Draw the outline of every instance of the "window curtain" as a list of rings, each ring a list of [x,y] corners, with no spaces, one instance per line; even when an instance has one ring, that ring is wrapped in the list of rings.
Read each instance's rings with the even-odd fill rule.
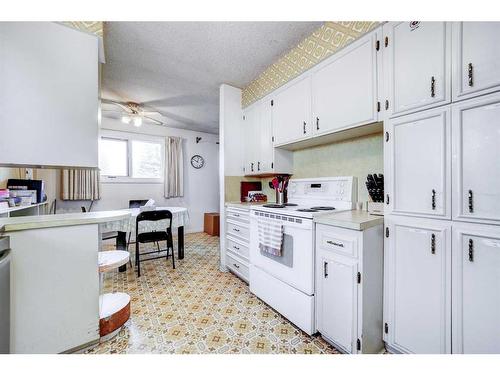
[[[99,178],[100,174],[98,169],[63,169],[61,172],[61,200],[96,200],[100,199],[100,184]]]
[[[165,142],[165,171],[164,194],[165,198],[183,197],[183,157],[182,138],[174,137],[166,137]]]

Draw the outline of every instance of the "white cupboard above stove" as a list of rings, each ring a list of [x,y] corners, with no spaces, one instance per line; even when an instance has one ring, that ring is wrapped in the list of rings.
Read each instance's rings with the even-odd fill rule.
[[[500,169],[499,165],[500,157],[500,93],[496,93],[452,105],[453,159],[453,179],[454,183],[453,198],[453,219],[463,221],[471,221],[495,224],[500,224]]]
[[[276,145],[286,144],[307,138],[312,135],[311,114],[311,80],[309,76],[302,77],[294,83],[272,96],[273,106],[273,132]]]
[[[454,53],[453,66],[453,100],[460,100],[500,90],[500,22],[455,22],[453,25],[453,49]]]
[[[389,118],[449,103],[451,99],[451,23],[445,22],[414,22],[391,22],[383,26],[384,42],[384,60],[385,82],[387,86],[387,97],[384,105],[388,110]]]
[[[370,123],[378,121],[377,104],[378,100],[377,59],[377,33],[372,33],[354,42],[354,43],[334,55],[324,63],[313,69],[312,76],[312,130],[315,135],[327,133],[338,130]]]
[[[453,227],[453,308],[452,312],[453,326],[453,353],[475,354],[500,353],[500,326],[498,322],[500,311],[500,294],[498,290],[500,283],[500,227],[474,224],[455,223]]]
[[[391,351],[420,354],[442,354],[451,353],[451,222],[447,221],[405,217],[385,216],[384,271],[384,338]]]
[[[405,215],[451,218],[451,115],[449,106],[437,108],[388,120],[385,126],[386,130],[385,138],[386,178],[386,212]]]

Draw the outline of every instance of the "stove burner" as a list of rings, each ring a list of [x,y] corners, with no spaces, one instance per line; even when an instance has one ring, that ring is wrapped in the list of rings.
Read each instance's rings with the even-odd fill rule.
[[[289,207],[294,206],[298,206],[298,204],[292,203],[286,203],[285,206]]]
[[[318,210],[314,209],[297,209],[298,212],[318,212]]]
[[[264,204],[263,207],[270,208],[285,208],[285,205],[273,204]]]
[[[312,210],[322,211],[323,210],[335,210],[335,207],[327,206],[319,206],[315,207],[311,207]]]

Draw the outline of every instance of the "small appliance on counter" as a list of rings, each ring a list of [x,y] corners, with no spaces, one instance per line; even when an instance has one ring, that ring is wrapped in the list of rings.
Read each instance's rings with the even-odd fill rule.
[[[383,174],[368,174],[365,184],[367,188],[370,197],[372,201],[367,201],[367,211],[371,214],[384,216],[384,178]]]
[[[247,202],[267,202],[267,195],[266,195],[261,191],[249,191],[248,194],[247,198]]]
[[[13,194],[19,194],[16,192],[20,190],[27,191],[36,191],[36,201],[33,203],[40,203],[44,202],[47,198],[45,194],[44,187],[44,181],[42,180],[13,179],[8,179],[7,185],[7,189],[9,189],[11,197],[13,197],[12,193]],[[16,198],[21,196],[15,195]],[[31,193],[28,194],[31,196]]]

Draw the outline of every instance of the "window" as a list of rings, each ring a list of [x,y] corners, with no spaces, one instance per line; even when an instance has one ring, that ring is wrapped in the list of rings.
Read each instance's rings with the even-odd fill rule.
[[[110,176],[128,176],[128,144],[127,140],[114,139],[108,138],[102,138],[100,144],[100,158],[99,162],[101,171],[101,175]]]
[[[135,141],[135,140],[131,142],[132,144],[132,178],[162,178],[162,149],[161,144],[157,143],[141,141]]]
[[[131,135],[130,137],[118,138],[118,136],[104,136],[100,138],[99,147],[99,161],[100,173],[102,177],[102,182],[120,182],[124,183],[129,182],[162,182],[163,176],[164,144],[161,139],[137,135]]]

